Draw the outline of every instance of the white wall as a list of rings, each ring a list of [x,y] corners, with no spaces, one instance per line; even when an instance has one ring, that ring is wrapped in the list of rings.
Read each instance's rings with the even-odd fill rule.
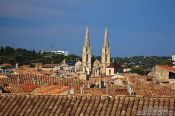
[[[106,75],[115,75],[114,70],[114,68],[106,68]],[[111,73],[110,74],[110,72],[111,72]]]

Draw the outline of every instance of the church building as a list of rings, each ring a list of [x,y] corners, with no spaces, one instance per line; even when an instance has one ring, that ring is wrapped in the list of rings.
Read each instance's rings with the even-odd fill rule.
[[[91,59],[91,49],[89,39],[89,31],[87,26],[86,28],[85,38],[84,45],[82,55],[83,72],[87,74],[88,75],[92,75],[94,77],[99,77],[101,75],[106,75],[106,67],[109,66],[111,62],[110,61],[110,50],[108,38],[108,31],[107,27],[105,28],[104,37],[104,42],[102,47],[102,51],[101,62],[96,59],[93,64],[94,65],[90,65],[92,64]]]

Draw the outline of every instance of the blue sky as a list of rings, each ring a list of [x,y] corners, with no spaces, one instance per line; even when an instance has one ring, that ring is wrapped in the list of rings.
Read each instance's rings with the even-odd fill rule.
[[[166,56],[175,54],[175,0],[0,0],[0,45],[3,46],[8,45],[14,47],[20,47],[29,49],[46,50],[53,48],[67,50],[71,53],[81,55],[84,39],[86,26],[88,23],[90,40],[93,55],[101,55],[101,51],[104,35],[105,25],[107,25],[109,30],[109,40],[112,56],[129,56],[144,55],[148,56],[151,55]]]

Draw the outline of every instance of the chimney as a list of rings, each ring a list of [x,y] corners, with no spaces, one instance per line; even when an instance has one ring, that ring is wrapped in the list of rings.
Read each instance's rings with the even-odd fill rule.
[[[84,89],[83,91],[84,87],[84,84],[81,88],[80,86],[80,94],[84,94]]]
[[[133,93],[131,85],[128,84],[127,86],[127,90],[129,94],[129,95],[133,95],[131,94]]]
[[[129,80],[127,76],[127,83],[128,81],[127,88],[127,93],[128,91],[129,95],[132,95],[134,91],[133,90],[132,85],[131,85]]]
[[[71,87],[69,85],[68,88],[67,93],[69,96],[70,92]]]

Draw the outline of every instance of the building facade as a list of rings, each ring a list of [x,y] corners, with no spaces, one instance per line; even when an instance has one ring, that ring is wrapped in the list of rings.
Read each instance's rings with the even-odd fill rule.
[[[173,65],[175,68],[175,55],[172,56]]]

